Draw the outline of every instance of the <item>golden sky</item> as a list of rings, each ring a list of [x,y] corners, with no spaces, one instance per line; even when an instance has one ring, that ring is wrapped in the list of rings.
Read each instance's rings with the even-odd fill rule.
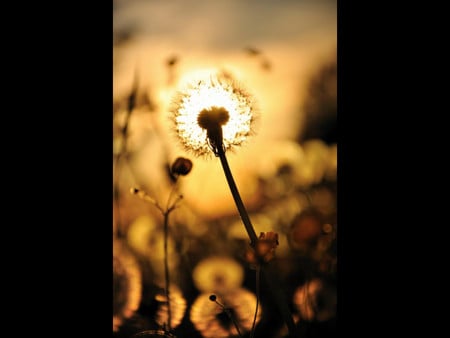
[[[301,120],[295,128],[291,118],[298,120],[305,82],[310,74],[316,70],[320,63],[331,59],[336,52],[337,22],[336,1],[319,0],[271,1],[266,0],[248,1],[230,1],[181,0],[177,1],[145,0],[116,1],[113,22],[114,31],[118,32],[129,27],[135,27],[136,35],[128,44],[114,50],[115,65],[114,70],[113,92],[115,96],[124,96],[131,86],[135,68],[139,69],[141,76],[140,81],[156,91],[155,98],[162,109],[166,107],[174,88],[168,85],[167,58],[177,56],[179,61],[176,71],[178,78],[198,70],[219,67],[227,69],[240,79],[257,98],[263,117],[260,133],[267,133],[276,137],[288,137],[297,133]],[[248,46],[263,52],[257,58],[244,51]],[[261,66],[263,59],[271,63],[271,71],[264,71]]]
[[[273,153],[274,142],[294,140],[302,129],[302,106],[306,91],[306,84],[323,63],[335,59],[337,40],[337,16],[336,1],[320,0],[299,0],[281,1],[259,0],[246,1],[236,0],[221,1],[193,0],[116,0],[114,4],[113,29],[115,36],[129,29],[134,29],[132,38],[121,44],[115,45],[113,51],[113,100],[129,96],[135,74],[138,74],[140,87],[155,101],[157,116],[171,157],[187,155],[172,136],[173,132],[169,122],[169,108],[179,85],[201,72],[216,69],[223,69],[229,72],[255,97],[259,116],[255,136],[250,137],[249,144],[228,156],[244,199],[254,194],[253,170],[250,158],[256,166],[261,156],[255,154]],[[215,202],[228,210],[235,210],[218,162],[196,158],[192,173],[186,183],[186,188],[197,190],[197,195],[202,195],[206,199],[197,202],[209,210],[210,206],[205,201],[214,197]],[[163,156],[160,143],[144,144],[141,155],[135,162],[137,170],[147,175],[154,175],[156,159]],[[144,140],[151,130],[150,116],[136,114],[130,124],[130,131]],[[177,62],[170,73],[167,61],[176,56]],[[258,51],[257,56],[247,48]],[[152,176],[153,180],[160,178]]]

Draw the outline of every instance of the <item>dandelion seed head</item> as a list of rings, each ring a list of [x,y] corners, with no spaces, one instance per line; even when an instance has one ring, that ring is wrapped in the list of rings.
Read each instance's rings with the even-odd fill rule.
[[[172,115],[177,136],[186,150],[198,156],[208,156],[213,154],[208,142],[208,130],[220,126],[222,130],[223,145],[225,150],[231,149],[242,144],[252,133],[252,124],[255,119],[255,107],[253,97],[237,84],[235,80],[228,74],[214,72],[199,80],[190,83],[178,93],[173,103]]]
[[[210,294],[206,293],[201,293],[194,301],[191,306],[189,314],[190,320],[196,329],[204,337],[218,338],[227,337],[237,337],[238,333],[235,327],[224,312],[223,308],[212,300]],[[215,298],[220,300],[232,314],[242,333],[250,332],[252,326],[256,303],[256,297],[254,293],[244,288],[239,287],[234,289],[228,290],[223,293],[218,294]],[[259,323],[262,317],[262,310],[259,306],[255,323]]]

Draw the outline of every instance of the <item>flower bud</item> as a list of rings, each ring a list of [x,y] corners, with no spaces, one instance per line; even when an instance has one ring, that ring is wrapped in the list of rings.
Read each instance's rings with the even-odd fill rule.
[[[193,165],[191,160],[182,157],[178,157],[173,163],[171,167],[171,173],[176,176],[180,175],[184,176],[188,174],[191,170]]]

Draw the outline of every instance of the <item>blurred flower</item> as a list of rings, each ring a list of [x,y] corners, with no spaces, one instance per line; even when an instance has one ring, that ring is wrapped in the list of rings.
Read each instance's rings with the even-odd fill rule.
[[[336,211],[336,193],[333,192],[330,186],[324,186],[326,185],[320,186],[320,185],[313,188],[310,192],[311,203],[313,207],[317,209],[323,216],[332,216]]]
[[[190,84],[186,89],[179,92],[174,102],[174,106],[172,110],[175,127],[178,136],[184,148],[198,156],[211,155],[211,150],[208,141],[208,128],[212,125],[221,127],[224,146],[225,150],[241,145],[251,133],[251,125],[254,120],[254,109],[252,97],[233,80],[229,74],[216,73],[195,83]]]
[[[130,225],[127,232],[127,244],[135,251],[143,256],[147,256],[151,255],[151,249],[152,249],[150,245],[151,241],[151,237],[156,228],[156,221],[151,217],[147,215],[141,215],[134,220]]]
[[[330,319],[336,315],[337,295],[335,288],[320,279],[314,279],[297,288],[294,293],[293,300],[294,305],[300,313],[302,319],[310,321],[312,320],[323,321]]]
[[[279,244],[278,239],[278,234],[274,232],[266,232],[268,233],[261,232],[254,249],[253,248],[249,248],[246,254],[246,260],[251,264],[257,264],[260,262],[266,262],[266,263],[270,261],[274,258],[275,254],[275,250]]]
[[[174,328],[180,325],[186,311],[187,303],[181,291],[177,286],[172,284],[169,288],[170,292],[169,294],[169,298],[171,314],[171,320],[170,327]],[[156,322],[162,327],[164,323],[168,323],[168,310],[166,302],[166,297],[164,292],[162,288],[161,292],[158,292],[155,298],[158,302],[163,302],[158,308],[156,315]]]
[[[303,185],[306,186],[319,183],[324,177],[328,170],[330,166],[330,150],[328,146],[321,140],[317,139],[313,139],[307,141],[303,143],[304,157],[302,165],[298,168],[300,181],[304,182]]]
[[[160,277],[164,275],[164,234],[162,229],[157,225],[155,220],[148,216],[142,216],[138,218],[129,226],[127,234],[127,242],[130,247],[139,254],[143,256],[150,264],[155,275]],[[168,264],[171,271],[178,265],[179,259],[178,254],[175,249],[175,241],[169,233],[168,240]]]
[[[131,317],[138,308],[141,300],[141,279],[141,272],[137,263],[134,257],[118,239],[113,242],[113,331],[118,331],[124,320]]]
[[[203,259],[196,265],[193,271],[193,281],[198,290],[205,292],[221,292],[238,288],[242,285],[244,277],[244,269],[239,263],[232,258],[224,256],[214,256]]]
[[[210,294],[205,293],[198,296],[192,305],[190,312],[190,319],[196,329],[201,333],[203,337],[222,338],[239,335],[232,321],[228,316],[223,307],[210,299]],[[256,305],[256,296],[246,289],[240,288],[217,296],[219,302],[224,305],[237,324],[241,333],[251,331]],[[256,319],[257,324],[261,318],[261,308],[259,308]]]
[[[296,142],[288,140],[277,140],[275,141],[266,142],[256,149],[251,163],[255,164],[256,174],[263,184],[264,195],[272,199],[288,195],[293,192],[296,188],[305,182],[299,176],[300,169],[304,164],[304,159],[305,155],[302,147]],[[259,156],[263,152],[265,156]]]
[[[171,214],[171,220],[173,225],[180,226],[186,233],[182,236],[182,241],[186,244],[189,242],[191,237],[196,237],[205,235],[208,230],[208,225],[207,221],[203,218],[189,206],[185,204],[180,204],[176,211]]]
[[[322,233],[323,229],[323,222],[321,213],[315,209],[310,208],[302,211],[292,222],[288,237],[289,243],[292,248],[297,250],[308,251],[315,248]]]

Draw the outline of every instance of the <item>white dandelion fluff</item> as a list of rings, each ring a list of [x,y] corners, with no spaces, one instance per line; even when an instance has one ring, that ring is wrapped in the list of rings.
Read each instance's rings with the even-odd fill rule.
[[[255,119],[255,110],[253,97],[241,87],[237,83],[229,74],[213,73],[207,77],[190,84],[177,94],[172,110],[172,114],[176,132],[182,144],[186,150],[198,156],[211,155],[212,151],[208,139],[211,128],[217,127],[221,128],[223,148],[227,150],[240,145],[252,134],[252,124]]]

